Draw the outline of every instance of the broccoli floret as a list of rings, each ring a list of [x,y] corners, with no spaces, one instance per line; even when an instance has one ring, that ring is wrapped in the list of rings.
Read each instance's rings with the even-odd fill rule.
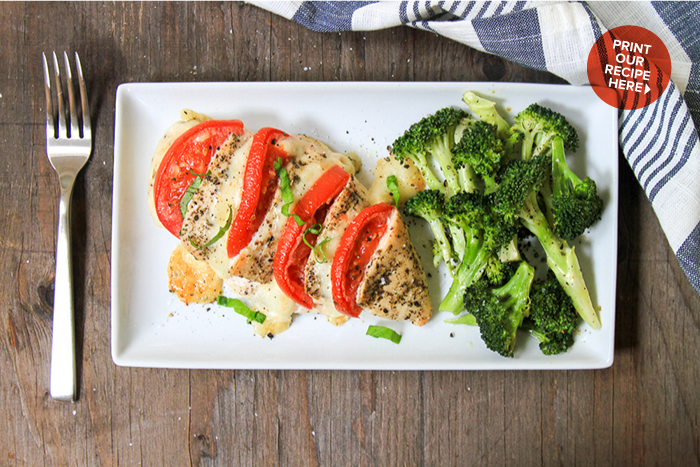
[[[510,260],[512,261],[504,261],[497,255],[491,255],[485,268],[484,272],[484,276],[492,286],[501,286],[512,276],[519,265],[520,261]]]
[[[445,263],[450,271],[452,271],[452,260],[453,254],[450,241],[447,237],[442,220],[445,202],[445,197],[442,192],[435,190],[425,190],[420,192],[408,199],[404,207],[404,213],[409,216],[413,216],[422,218],[428,222],[435,238],[436,244],[434,247],[434,253],[439,251],[442,259]],[[438,265],[440,261],[435,261]]]
[[[513,130],[524,134],[521,157],[525,162],[532,157],[542,154],[548,147],[552,139],[556,136],[561,138],[567,150],[574,151],[578,148],[579,138],[576,130],[564,116],[546,107],[534,103],[515,116]]]
[[[496,191],[491,195],[495,209],[508,219],[514,220],[520,218],[523,210],[523,203],[528,201],[538,209],[538,193],[549,174],[550,161],[546,156],[539,156],[528,161],[516,160],[506,165],[499,175],[499,184]]]
[[[535,157],[526,162],[520,160],[509,163],[501,174],[498,188],[494,195],[494,209],[500,212],[508,219],[518,218],[522,224],[537,237],[547,255],[547,263],[566,292],[571,298],[578,313],[594,330],[600,328],[601,324],[596,311],[593,307],[574,248],[569,246],[567,242],[558,237],[548,222],[539,205],[539,190],[548,176],[551,163],[547,155]]]
[[[457,172],[462,191],[472,192],[481,190],[479,177],[473,168],[470,164],[455,160],[454,155],[455,148],[461,139],[466,131],[478,121],[470,118],[465,118],[457,126],[455,130],[455,144],[452,149],[452,162],[454,167]]]
[[[523,324],[523,328],[528,330],[532,335],[540,341],[540,350],[548,356],[565,352],[574,344],[574,334],[578,326],[579,318],[571,300],[553,274],[549,272],[545,280],[536,280],[532,286],[530,312],[529,316]]]
[[[441,191],[451,195],[462,190],[458,174],[451,161],[452,155],[451,150],[455,141],[455,131],[460,122],[470,117],[464,110],[452,108],[443,108],[432,115],[425,117],[413,125],[401,136],[394,141],[391,149],[396,159],[403,160],[410,157],[421,171],[429,188]],[[445,177],[446,188],[429,166],[429,156],[435,159]]]
[[[477,121],[463,132],[462,136],[452,149],[453,156],[452,160],[458,171],[471,167],[476,174],[483,178],[486,185],[486,190],[495,183],[494,178],[505,155],[503,141],[499,138],[497,126],[481,121]]]
[[[554,230],[561,239],[571,240],[581,235],[588,228],[601,218],[603,202],[597,193],[597,185],[589,176],[582,180],[568,167],[565,155],[564,144],[561,138],[555,137],[552,141],[551,147],[552,167],[552,187],[551,208]]]
[[[501,248],[512,240],[517,230],[517,225],[514,221],[508,220],[492,209],[492,204],[490,198],[480,193],[461,192],[449,199],[446,203],[443,218],[445,224],[457,226],[464,234],[466,241],[466,251],[456,271],[453,282],[447,294],[439,306],[440,311],[448,311],[457,314],[463,310],[463,294],[465,289],[481,277],[491,261],[498,261],[498,254]],[[488,270],[494,270],[492,265]]]
[[[527,262],[522,261],[508,282],[498,288],[492,288],[486,280],[480,279],[464,291],[464,303],[467,310],[473,314],[479,327],[482,339],[489,349],[506,357],[513,357],[517,332],[523,321],[524,317],[528,315],[530,307],[530,291],[534,277],[534,269]]]

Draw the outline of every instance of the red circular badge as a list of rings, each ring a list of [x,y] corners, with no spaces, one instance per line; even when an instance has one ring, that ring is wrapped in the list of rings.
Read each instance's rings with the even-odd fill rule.
[[[668,50],[663,42],[652,32],[639,26],[620,26],[605,33],[596,42],[589,53],[587,67],[589,81],[597,95],[608,104],[619,109],[640,109],[653,103],[663,94],[669,83],[671,71],[671,62]]]

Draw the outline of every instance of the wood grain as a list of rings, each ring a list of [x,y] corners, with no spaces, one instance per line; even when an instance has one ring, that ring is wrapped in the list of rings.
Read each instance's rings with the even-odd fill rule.
[[[677,264],[650,205],[622,157],[621,172],[615,364],[609,369],[597,371],[505,372],[211,371],[116,368],[110,357],[110,282],[112,175],[115,90],[119,83],[138,81],[505,81],[561,83],[560,79],[410,28],[354,33],[317,33],[244,3],[92,3],[0,3],[0,42],[3,46],[0,74],[0,258],[0,304],[0,464],[4,466],[159,466],[302,465],[306,466],[447,465],[700,465],[700,300]],[[58,187],[45,153],[41,51],[78,50],[87,74],[96,138],[92,158],[78,179],[73,200],[74,255],[80,369],[80,400],[73,404],[56,403],[47,395]]]

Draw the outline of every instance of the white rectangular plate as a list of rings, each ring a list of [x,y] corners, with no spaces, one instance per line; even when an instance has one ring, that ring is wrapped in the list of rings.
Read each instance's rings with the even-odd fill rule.
[[[498,83],[476,83],[271,82],[265,83],[147,83],[119,85],[116,106],[112,251],[112,355],[116,365],[171,368],[364,369],[405,370],[482,369],[580,369],[609,367],[613,360],[617,242],[618,164],[617,110],[602,102],[589,87]],[[149,214],[146,197],[150,163],[157,141],[186,107],[216,118],[239,118],[253,131],[269,125],[294,134],[305,134],[321,140],[338,152],[356,151],[364,163],[359,179],[369,183],[376,160],[388,156],[387,147],[411,124],[445,106],[464,106],[460,98],[465,90],[473,90],[494,101],[511,117],[534,101],[563,113],[580,132],[581,146],[569,163],[576,172],[594,177],[605,202],[604,216],[584,238],[574,242],[593,300],[598,305],[603,326],[597,332],[582,324],[574,346],[564,355],[543,356],[536,340],[523,333],[519,338],[515,358],[507,359],[487,350],[480,338],[478,328],[444,323],[453,315],[438,313],[421,329],[406,322],[381,322],[403,335],[400,345],[364,335],[369,324],[381,321],[370,316],[354,319],[339,327],[331,326],[323,316],[306,315],[296,316],[290,329],[271,339],[257,337],[243,317],[217,305],[183,305],[167,289],[166,264],[178,240],[166,231],[155,226]],[[429,286],[435,307],[450,285],[445,271],[432,269],[430,252],[423,247],[428,234],[423,222],[411,222],[412,237],[430,277]]]

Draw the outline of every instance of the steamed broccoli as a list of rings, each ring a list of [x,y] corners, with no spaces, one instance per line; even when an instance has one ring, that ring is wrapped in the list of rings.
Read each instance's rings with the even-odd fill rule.
[[[534,269],[527,262],[522,261],[513,275],[504,285],[494,288],[483,278],[477,281],[465,290],[463,298],[465,306],[473,315],[479,328],[482,339],[488,348],[506,357],[513,357],[517,332],[523,321],[524,317],[528,315],[530,307],[530,291],[534,277]]]
[[[452,149],[454,166],[459,170],[471,167],[473,171],[483,179],[487,190],[494,184],[494,177],[500,166],[501,162],[505,155],[503,141],[499,138],[497,126],[479,120],[465,130],[458,141]]]
[[[566,241],[557,236],[539,205],[539,190],[549,175],[551,160],[547,155],[533,157],[528,161],[517,160],[508,164],[501,175],[498,188],[494,195],[494,208],[508,219],[518,218],[522,224],[537,237],[547,255],[547,263],[566,292],[571,298],[578,313],[592,328],[597,329],[601,326],[597,313],[593,307],[574,248],[569,246]]]
[[[500,256],[495,254],[490,256],[484,271],[484,276],[488,282],[494,286],[499,286],[504,284],[513,274],[521,262],[519,254],[517,260],[513,259],[503,260]]]
[[[579,138],[576,130],[564,116],[546,107],[534,103],[514,117],[515,124],[511,130],[522,132],[524,136],[522,146],[521,158],[526,161],[535,156],[542,154],[548,147],[554,137],[560,137],[567,151],[575,151],[579,144]]]
[[[529,316],[523,324],[523,328],[540,341],[540,350],[547,355],[552,355],[565,352],[574,344],[574,334],[578,326],[579,318],[571,300],[552,273],[548,272],[547,278],[543,280],[536,280],[533,285],[530,296],[531,302]]]
[[[439,306],[440,311],[448,311],[457,314],[464,309],[462,298],[465,289],[481,277],[484,272],[488,267],[490,277],[495,278],[499,277],[501,265],[498,256],[500,249],[511,241],[517,231],[517,223],[505,218],[492,209],[491,198],[480,193],[473,193],[461,192],[449,199],[445,206],[443,217],[444,223],[448,225],[454,225],[463,231],[466,241],[466,252],[462,258],[449,291]]]
[[[568,351],[581,316],[594,330],[602,325],[593,306],[574,249],[566,241],[577,237],[601,217],[602,205],[595,182],[589,178],[579,179],[567,165],[565,151],[575,151],[580,143],[577,131],[561,114],[535,103],[519,113],[511,125],[499,112],[495,102],[468,91],[462,97],[477,119],[458,109],[444,108],[414,124],[392,144],[391,150],[398,160],[412,159],[423,173],[428,189],[411,198],[406,205],[404,213],[426,219],[435,235],[433,250],[435,267],[443,260],[454,279],[438,310],[458,314],[466,309],[467,313],[451,322],[478,324],[487,347],[505,356],[513,356],[517,329],[521,327],[540,340],[542,352],[549,355]],[[534,269],[519,256],[518,239],[524,239],[524,234],[536,236],[545,251],[549,273],[547,281],[534,281]]]
[[[482,121],[496,126],[497,130],[498,136],[504,140],[508,139],[511,133],[511,126],[500,114],[496,108],[496,103],[482,97],[471,91],[466,91],[463,95],[463,100],[478,117]]]
[[[422,218],[428,222],[435,238],[435,265],[439,264],[440,257],[444,261],[450,271],[452,270],[452,258],[453,254],[450,241],[447,237],[443,223],[441,219],[443,213],[445,201],[445,196],[440,191],[432,190],[419,191],[416,195],[408,199],[404,207],[404,213],[409,216],[413,216]]]
[[[432,115],[425,117],[418,122],[410,126],[406,132],[394,141],[391,150],[395,157],[400,160],[407,158],[412,159],[422,173],[429,188],[434,190],[438,190],[450,195],[463,190],[458,174],[451,160],[452,156],[451,150],[455,141],[455,130],[462,120],[470,118],[464,110],[452,108],[443,108]],[[429,157],[435,158],[446,180],[446,187],[439,179],[432,170],[430,166]]]
[[[561,138],[555,137],[552,141],[551,147],[552,167],[552,187],[551,207],[554,230],[561,239],[570,240],[580,236],[588,228],[601,218],[603,202],[597,193],[597,185],[589,176],[582,180],[567,166],[564,148],[564,144]]]

